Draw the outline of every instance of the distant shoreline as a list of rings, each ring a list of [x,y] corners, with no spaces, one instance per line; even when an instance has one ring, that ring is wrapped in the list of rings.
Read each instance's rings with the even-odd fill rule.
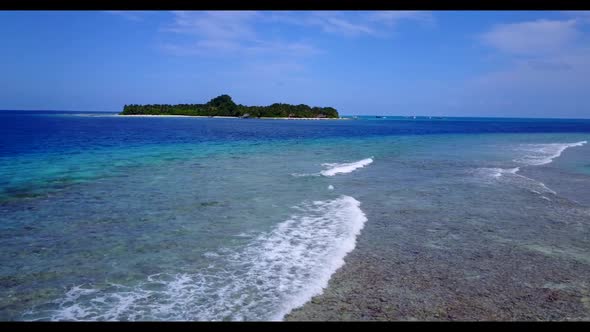
[[[132,114],[118,114],[115,116],[130,117],[173,117],[177,118],[181,117],[183,118],[187,117],[200,118],[221,118],[236,119],[240,119],[243,117],[223,116],[207,116],[185,115],[156,115],[136,114],[138,115]],[[286,117],[250,117],[245,119],[264,119],[287,120],[350,120],[350,118],[300,118],[290,117],[292,118]]]
[[[240,104],[236,104],[229,95],[225,94],[214,98],[204,104],[178,104],[174,105],[166,104],[147,104],[143,105],[133,104],[123,106],[123,111],[119,114],[126,115],[176,115],[187,116],[220,117],[267,118],[340,118],[338,111],[332,107],[313,107],[303,104],[294,105],[282,103],[277,103],[267,106],[248,106]]]

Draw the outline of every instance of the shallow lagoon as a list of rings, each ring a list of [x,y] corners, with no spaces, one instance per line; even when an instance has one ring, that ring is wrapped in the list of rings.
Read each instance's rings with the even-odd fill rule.
[[[295,308],[288,319],[588,319],[589,231],[590,179],[588,169],[590,120],[461,119],[428,120],[384,119],[337,121],[292,121],[180,118],[121,118],[110,116],[75,116],[63,113],[2,113],[0,139],[0,240],[2,263],[0,274],[0,319],[14,320],[278,320]]]

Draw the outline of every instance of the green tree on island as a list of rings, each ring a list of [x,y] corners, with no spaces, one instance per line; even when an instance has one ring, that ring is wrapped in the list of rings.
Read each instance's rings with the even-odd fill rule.
[[[159,104],[137,105],[138,104],[125,105],[120,115],[176,115],[199,116],[224,116],[241,117],[245,116],[254,117],[311,118],[340,118],[337,110],[331,107],[312,107],[303,104],[295,105],[276,103],[269,106],[247,106],[235,103],[229,95],[224,94],[212,99],[205,104],[179,104],[175,105]]]

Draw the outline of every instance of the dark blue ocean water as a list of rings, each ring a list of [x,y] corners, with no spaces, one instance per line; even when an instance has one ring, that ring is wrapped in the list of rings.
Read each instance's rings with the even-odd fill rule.
[[[94,113],[47,111],[30,111],[26,112],[0,111],[0,156],[22,153],[77,150],[84,146],[116,147],[132,145],[179,143],[222,142],[257,140],[271,140],[382,136],[393,135],[406,135],[488,133],[579,133],[590,132],[590,119],[529,119],[507,118],[453,118],[449,117],[435,120],[424,118],[410,119],[403,117],[390,117],[385,119],[363,116],[356,120],[342,121],[286,121],[223,119],[182,118],[134,119],[105,116],[105,113]]]
[[[370,228],[382,225],[384,216],[393,216],[388,225],[435,214],[454,228],[477,210],[480,222],[511,222],[512,232],[494,236],[491,241],[547,254],[547,264],[556,264],[553,260],[573,260],[585,268],[590,264],[587,226],[583,221],[590,199],[590,120],[536,119],[360,117],[348,120],[293,120],[127,117],[101,113],[29,112],[0,111],[0,282],[0,320],[257,320],[278,319],[323,291],[360,236],[378,241],[388,231],[373,233]],[[530,225],[550,217],[568,225],[553,233],[546,228],[530,229]],[[407,239],[425,232],[421,227],[405,229]],[[449,245],[442,240],[424,244],[441,251]],[[370,253],[373,248],[360,246],[356,251]]]

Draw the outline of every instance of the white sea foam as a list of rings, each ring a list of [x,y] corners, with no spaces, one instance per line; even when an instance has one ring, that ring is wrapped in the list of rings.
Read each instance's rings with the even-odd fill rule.
[[[522,151],[526,154],[523,157],[512,160],[525,166],[536,166],[551,163],[556,158],[560,156],[567,148],[581,146],[587,143],[587,140],[574,143],[560,143],[538,144],[523,144],[518,147],[516,151]],[[498,178],[505,174],[512,174],[523,177],[525,177],[516,173],[520,171],[520,167],[513,168],[480,168],[484,173],[496,178]]]
[[[316,176],[321,176],[321,174],[319,173],[291,173],[291,176],[297,177],[301,177]]]
[[[360,202],[350,196],[342,196],[337,199],[300,204],[297,214],[282,222],[269,232],[258,236],[251,243],[241,250],[223,254],[223,268],[209,268],[194,274],[180,274],[172,275],[165,273],[149,276],[144,282],[132,287],[115,284],[100,288],[76,286],[69,290],[61,300],[56,303],[57,309],[39,311],[31,310],[24,319],[65,320],[280,320],[289,312],[322,292],[334,272],[344,264],[344,258],[355,246],[356,240],[367,219],[360,207]]]
[[[588,141],[579,141],[581,142],[569,143],[530,144],[521,144],[516,150],[524,152],[524,156],[513,161],[521,164],[524,166],[536,166],[551,163],[554,159],[558,157],[568,148],[582,146]],[[556,192],[546,186],[543,182],[529,178],[517,173],[521,170],[519,166],[514,168],[480,168],[479,172],[496,179],[506,180],[541,196],[541,198],[551,200],[542,194],[549,193],[556,195]]]
[[[328,167],[328,169],[321,171],[320,174],[324,176],[333,176],[337,174],[345,173],[349,173],[359,168],[365,167],[373,162],[373,157],[368,158],[364,159],[354,162],[348,163],[325,163],[321,166]]]
[[[348,163],[323,163],[322,166],[328,169],[326,169],[317,173],[292,173],[291,175],[295,177],[321,176],[333,176],[337,174],[349,173],[359,168],[365,167],[373,162],[373,157],[368,158],[364,159],[354,162]]]
[[[582,146],[588,142],[586,141],[579,141],[581,142],[569,143],[561,143],[539,144],[523,144],[517,149],[526,153],[524,157],[516,159],[513,161],[526,165],[534,166],[547,164],[552,162],[556,158],[560,156],[567,148]]]
[[[555,195],[557,193],[546,186],[543,182],[518,174],[519,169],[521,168],[518,167],[514,168],[480,168],[478,173],[482,173],[486,176],[496,180],[502,181],[506,181],[512,184],[528,190],[534,193],[541,195],[545,193],[550,193]]]
[[[480,168],[483,172],[490,176],[497,178],[503,175],[504,174],[516,174],[519,170],[518,166],[515,168]]]
[[[332,191],[333,189],[334,191],[334,186],[333,185],[329,185],[328,188],[328,190]]]

